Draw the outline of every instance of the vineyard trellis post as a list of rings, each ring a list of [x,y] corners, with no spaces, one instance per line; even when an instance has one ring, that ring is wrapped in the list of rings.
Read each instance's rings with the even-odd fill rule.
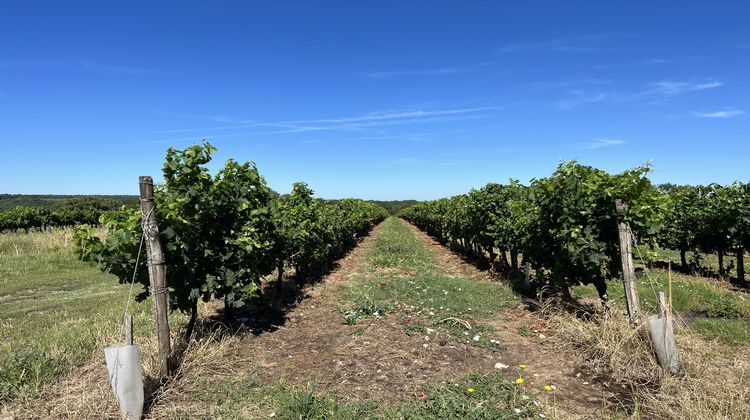
[[[623,200],[617,199],[615,202],[617,213],[621,263],[622,261],[622,277],[629,318],[631,323],[635,324],[640,321],[640,307],[636,282],[635,269],[632,251],[633,238],[627,222],[624,218],[624,214],[627,212],[628,206]]]
[[[129,346],[133,345],[134,341],[133,336],[133,315],[126,315],[124,321],[125,325],[124,330],[125,328],[125,341],[124,345]]]
[[[167,311],[167,297],[168,291],[166,283],[166,271],[165,258],[159,236],[159,231],[156,219],[152,177],[148,176],[139,176],[140,199],[142,215],[142,226],[145,239],[147,254],[147,263],[156,324],[160,365],[159,370],[160,376],[167,376],[169,372],[169,356],[171,352],[170,335]]]

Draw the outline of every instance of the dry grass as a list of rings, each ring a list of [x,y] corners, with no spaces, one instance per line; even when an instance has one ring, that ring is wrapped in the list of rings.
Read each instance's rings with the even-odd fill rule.
[[[562,311],[546,308],[545,310],[559,336],[572,348],[582,353],[599,374],[609,377],[614,383],[632,387],[633,393],[632,401],[623,401],[620,411],[612,414],[616,417],[688,419],[750,419],[750,352],[747,348],[739,350],[726,347],[715,341],[709,341],[683,325],[678,328],[676,338],[683,369],[679,374],[674,376],[666,375],[656,362],[646,326],[631,328],[624,314],[617,311],[601,314],[588,321]]]
[[[62,228],[49,232],[40,232],[38,231],[26,233],[16,232],[11,232],[0,234],[0,256],[4,255],[9,256],[18,256],[30,254],[40,254],[52,251],[67,250],[72,247],[73,228]]]

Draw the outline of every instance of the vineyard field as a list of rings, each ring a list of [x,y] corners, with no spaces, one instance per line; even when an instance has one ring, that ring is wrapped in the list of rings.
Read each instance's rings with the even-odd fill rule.
[[[476,413],[494,418],[515,414],[554,413],[561,417],[601,410],[625,410],[612,395],[595,376],[590,378],[585,362],[566,344],[568,331],[557,331],[553,320],[522,310],[521,299],[507,285],[490,280],[489,273],[479,270],[421,232],[392,217],[375,229],[323,282],[299,294],[292,276],[286,280],[282,300],[288,303],[282,329],[253,334],[258,313],[251,307],[235,315],[242,320],[232,326],[230,335],[212,329],[210,322],[199,327],[195,347],[185,363],[184,377],[148,409],[155,418],[181,418],[187,414],[231,418],[322,416],[329,418],[392,418],[396,416],[439,418]],[[4,266],[0,306],[5,334],[4,369],[3,389],[14,389],[11,407],[19,413],[47,412],[51,415],[91,415],[99,410],[108,393],[105,385],[91,387],[104,380],[98,354],[116,332],[121,307],[99,305],[103,298],[117,302],[127,299],[126,285],[113,286],[114,278],[76,259],[70,230],[0,236],[0,257]],[[726,357],[747,347],[750,337],[739,332],[747,322],[748,301],[702,278],[676,274],[673,283],[673,303],[677,311],[688,314],[707,310],[707,305],[724,302],[739,313],[739,318],[695,320],[691,327],[708,339],[716,337],[726,345]],[[146,353],[145,369],[156,369],[155,340],[148,300],[134,306],[136,334]],[[641,281],[644,309],[654,311],[647,282]],[[174,313],[170,323],[177,331],[187,323],[187,317]],[[574,296],[596,297],[594,289],[574,288]],[[622,305],[616,282],[611,285],[613,305]],[[416,394],[439,398],[440,404],[423,404]],[[208,317],[218,307],[209,303],[201,306],[201,313]],[[555,404],[550,403],[545,386],[555,385]],[[23,369],[35,374],[19,382]],[[666,272],[657,271],[657,281],[665,282]],[[450,320],[469,321],[471,330]],[[473,399],[466,400],[469,388],[476,389]],[[28,298],[41,293],[48,297],[42,300]],[[274,276],[264,282],[273,290]],[[67,391],[75,389],[78,394],[72,399]],[[446,385],[440,385],[442,378],[451,378]],[[520,387],[515,380],[520,378],[526,379]]]
[[[183,149],[169,148],[163,168],[165,183],[155,186],[156,225],[164,251],[171,331],[171,375],[165,378],[156,340],[148,260],[142,243],[144,213],[131,205],[115,209],[112,202],[83,200],[62,211],[20,207],[3,212],[5,232],[0,234],[0,317],[3,334],[0,379],[0,401],[12,416],[89,417],[116,415],[99,355],[121,335],[120,322],[124,314],[133,314],[149,398],[144,412],[152,418],[352,418],[513,418],[639,415],[638,409],[659,417],[704,417],[716,411],[750,416],[742,402],[750,393],[743,386],[750,345],[750,299],[743,276],[749,209],[743,207],[747,185],[657,188],[649,182],[647,165],[615,175],[574,162],[562,163],[552,175],[529,183],[490,184],[464,194],[432,201],[320,200],[306,183],[294,183],[290,194],[281,195],[270,189],[254,164],[228,160],[216,174],[207,170],[216,149],[208,142]],[[657,291],[667,291],[685,371],[693,376],[667,375],[656,364],[649,341],[628,326],[617,225],[629,226],[637,268],[634,285],[644,317],[660,312]],[[711,397],[722,391],[712,376],[743,390],[740,399],[727,401]],[[717,358],[731,360],[736,369],[703,368]],[[627,207],[615,207],[616,197],[627,198]]]

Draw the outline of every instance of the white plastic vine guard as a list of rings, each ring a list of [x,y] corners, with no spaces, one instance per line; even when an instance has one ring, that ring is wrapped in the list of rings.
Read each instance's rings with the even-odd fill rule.
[[[659,363],[664,369],[673,374],[677,374],[681,366],[675,340],[672,321],[670,316],[654,315],[648,318],[648,324],[653,345]]]
[[[112,389],[116,396],[119,406],[121,415],[125,418],[130,419],[140,419],[143,413],[144,395],[144,391],[140,359],[140,352],[138,344],[127,346],[109,347],[105,349],[105,358]]]

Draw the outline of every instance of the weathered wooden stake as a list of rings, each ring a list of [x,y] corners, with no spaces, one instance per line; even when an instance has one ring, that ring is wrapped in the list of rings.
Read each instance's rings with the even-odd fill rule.
[[[529,291],[531,287],[530,283],[531,271],[531,265],[529,262],[525,262],[524,272],[525,270],[524,282],[523,286]]]
[[[737,266],[737,275],[739,283],[745,283],[746,279],[745,278],[745,270],[744,259],[745,249],[741,248],[736,252]]]
[[[166,377],[169,373],[169,356],[171,352],[169,324],[167,314],[167,294],[165,258],[159,237],[159,230],[156,221],[155,206],[153,192],[153,179],[149,176],[140,176],[139,181],[141,209],[143,218],[142,223],[148,257],[147,259],[151,291],[155,316],[158,342],[160,366],[159,374]]]
[[[628,225],[623,216],[627,209],[627,204],[619,199],[615,202],[618,215],[618,224],[620,251],[622,266],[622,276],[629,318],[631,323],[635,324],[640,321],[640,307],[636,282],[635,269],[632,252],[632,236]]]
[[[659,315],[659,316],[663,317],[667,316],[667,310],[668,306],[666,300],[666,296],[664,292],[658,292]]]
[[[125,343],[123,343],[127,346],[130,346],[134,344],[133,337],[133,319],[132,315],[126,315],[124,320],[125,324]]]

